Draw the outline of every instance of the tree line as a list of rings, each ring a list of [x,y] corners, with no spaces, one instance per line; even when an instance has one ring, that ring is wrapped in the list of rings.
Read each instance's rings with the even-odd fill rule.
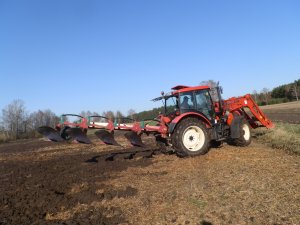
[[[25,104],[23,100],[18,99],[13,101],[5,107],[2,111],[0,127],[0,141],[11,140],[16,140],[16,139],[33,137],[37,136],[36,129],[41,126],[54,126],[59,122],[59,117],[55,115],[55,113],[48,109],[46,110],[40,110],[30,113],[26,109]]]
[[[252,96],[258,104],[259,105],[266,105],[282,103],[293,101],[298,101],[300,97],[300,79],[288,84],[281,85],[270,90],[266,88],[263,88],[259,93],[255,90],[253,91]]]

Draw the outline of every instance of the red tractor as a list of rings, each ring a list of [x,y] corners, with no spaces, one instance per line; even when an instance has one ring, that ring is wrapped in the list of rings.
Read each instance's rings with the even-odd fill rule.
[[[161,123],[167,127],[167,131],[161,133],[157,136],[157,140],[172,146],[176,153],[182,156],[192,156],[204,154],[208,151],[210,146],[219,146],[223,141],[240,146],[248,146],[251,142],[251,128],[256,128],[261,126],[269,128],[274,127],[273,123],[267,118],[249,94],[241,97],[231,98],[227,100],[222,100],[221,95],[222,90],[221,87],[211,88],[207,86],[201,86],[191,87],[180,85],[173,88],[171,93],[165,95],[163,92],[161,97],[154,99],[154,101],[163,100],[165,108],[164,113],[160,115]],[[253,115],[252,118],[249,114],[250,111]],[[248,108],[247,112],[244,108]]]
[[[51,140],[60,141],[67,138],[64,137],[65,133],[77,141],[88,144],[91,143],[85,134],[87,129],[98,129],[95,134],[99,138],[106,144],[117,145],[113,135],[115,130],[129,131],[124,136],[135,146],[143,146],[141,138],[142,134],[154,134],[159,145],[163,148],[170,146],[179,156],[194,156],[207,153],[211,146],[220,146],[224,141],[239,146],[248,146],[251,142],[251,128],[263,127],[274,128],[273,124],[264,114],[249,94],[241,97],[234,97],[224,101],[221,96],[222,90],[219,86],[212,88],[205,86],[199,86],[191,87],[180,85],[173,88],[171,93],[167,94],[162,93],[160,97],[153,99],[153,101],[163,101],[164,105],[164,112],[154,119],[157,125],[150,125],[149,121],[132,121],[129,123],[123,123],[116,121],[112,121],[107,118],[99,116],[92,116],[87,119],[81,117],[81,123],[76,124],[62,123],[55,129],[48,127],[41,127],[39,132]],[[105,119],[105,121],[97,122],[92,122],[92,118]],[[73,128],[68,126],[73,124]],[[67,129],[64,125],[68,125]]]

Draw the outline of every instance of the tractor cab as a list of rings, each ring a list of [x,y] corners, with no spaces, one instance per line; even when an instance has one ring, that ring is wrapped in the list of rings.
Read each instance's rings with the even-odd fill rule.
[[[211,93],[211,89],[207,86],[201,86],[191,87],[180,85],[172,88],[172,93],[166,94],[162,93],[161,97],[154,99],[154,101],[163,100],[165,111],[163,116],[168,116],[171,120],[180,115],[192,112],[202,114],[210,121],[214,120],[215,116],[215,105],[210,93]]]

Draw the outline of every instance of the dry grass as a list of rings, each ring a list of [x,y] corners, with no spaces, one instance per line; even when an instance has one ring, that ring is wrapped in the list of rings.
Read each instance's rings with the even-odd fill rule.
[[[12,140],[12,139],[8,133],[4,132],[0,132],[0,143],[6,143]]]
[[[299,175],[297,171],[299,167],[299,161],[281,151],[275,152],[271,149],[265,149],[263,145],[254,144],[252,147],[241,149],[225,146],[219,150],[213,150],[207,155],[183,160],[173,156],[161,156],[155,159],[151,166],[144,168],[129,168],[119,174],[118,179],[107,180],[106,185],[118,189],[128,185],[138,190],[138,195],[128,198],[115,198],[109,201],[98,202],[96,206],[116,206],[121,208],[131,224],[202,224],[204,220],[214,224],[275,224],[277,220],[279,224],[296,224],[299,217],[296,212],[298,208],[297,203],[299,196],[297,189]],[[280,165],[275,166],[280,161]]]
[[[80,204],[78,203],[75,207],[71,209],[67,209],[61,208],[61,211],[59,213],[55,214],[47,213],[45,217],[45,220],[48,221],[54,221],[56,220],[65,221],[71,218],[74,214],[79,213],[88,209],[88,206],[85,204]]]
[[[262,143],[266,143],[267,144],[273,148],[280,149],[282,149],[299,154],[300,154],[300,125],[296,124],[278,123],[276,123],[276,127],[275,128],[271,130],[267,130],[263,128],[260,128],[256,130],[254,130],[254,134],[258,141]]]

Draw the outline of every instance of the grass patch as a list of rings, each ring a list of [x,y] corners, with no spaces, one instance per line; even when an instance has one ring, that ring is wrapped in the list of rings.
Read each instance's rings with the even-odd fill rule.
[[[190,203],[200,209],[206,208],[204,207],[208,204],[207,203],[201,200],[192,198],[189,198],[188,201]]]
[[[30,131],[26,133],[20,134],[16,137],[17,136],[13,135],[9,132],[2,131],[1,133],[0,131],[0,144],[3,143],[7,143],[11,141],[15,141],[21,139],[25,139],[40,138],[43,136],[36,131]]]
[[[0,132],[0,143],[6,143],[12,140],[12,137],[6,132]]]
[[[256,129],[253,133],[255,138],[261,143],[265,143],[273,148],[279,149],[283,149],[287,151],[295,153],[300,154],[300,125],[296,124],[280,123],[275,123],[276,127],[275,128],[270,130],[266,130],[265,128],[260,128]]]

